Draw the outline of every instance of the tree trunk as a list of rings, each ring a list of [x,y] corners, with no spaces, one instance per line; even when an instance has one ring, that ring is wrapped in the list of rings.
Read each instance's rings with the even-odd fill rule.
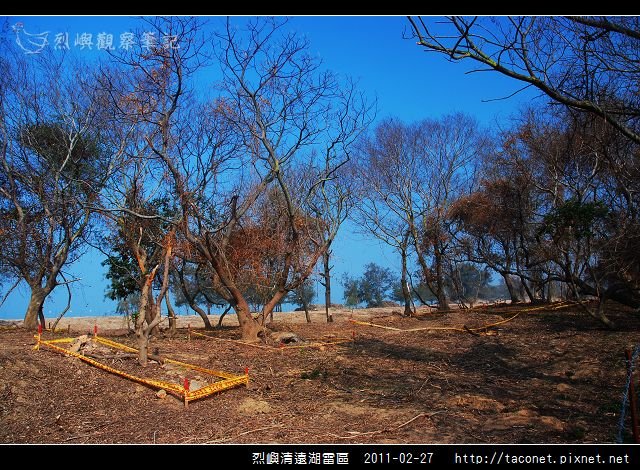
[[[148,277],[142,286],[141,291],[139,307],[139,311],[136,320],[136,326],[135,330],[139,352],[138,359],[141,366],[146,366],[148,361],[148,352],[149,328],[144,328],[145,321],[149,324],[151,323],[150,314],[150,300],[152,300],[150,293],[151,289],[152,278]]]
[[[236,302],[235,308],[241,332],[241,336],[244,341],[256,342],[260,340],[258,334],[265,329],[252,317],[248,303],[242,298]]]
[[[330,257],[331,253],[328,246],[327,249],[323,255],[323,273],[325,292],[325,307],[326,319],[328,323],[333,322],[333,318],[329,310],[331,306],[331,276],[330,272],[331,268],[330,263]]]
[[[605,313],[606,298],[601,298],[598,303],[597,309],[594,310],[582,302],[580,300],[580,304],[589,314],[589,315],[603,324],[610,329],[615,329],[616,327],[615,323],[608,318]]]
[[[25,328],[31,330],[37,329],[39,319],[41,322],[44,329],[44,322],[42,313],[43,305],[47,295],[46,289],[37,286],[31,288],[31,294],[28,306],[25,314],[23,323]]]
[[[401,276],[402,292],[404,300],[404,316],[412,316],[411,303],[411,293],[409,289],[407,271],[407,254],[406,249],[401,249],[401,259],[402,265]]]
[[[520,297],[518,294],[517,288],[514,286],[513,281],[511,277],[508,273],[500,272],[503,278],[506,286],[508,290],[510,298],[512,304],[520,302]]]
[[[156,303],[153,297],[153,289],[150,285],[148,292],[148,301],[146,305],[145,312],[144,316],[148,325],[152,324],[156,314],[156,307],[161,307],[156,305]],[[150,336],[159,334],[159,325],[155,325],[152,329],[149,334]]]
[[[303,309],[304,309],[306,319],[307,323],[311,323],[311,319],[308,307],[308,302],[307,304],[306,299],[302,298]]]
[[[551,303],[554,295],[554,285],[553,281],[548,281],[546,284],[546,301],[547,303]]]
[[[194,303],[189,303],[190,308],[196,312],[201,318],[202,319],[205,326],[205,330],[211,330],[214,328],[211,324],[207,314],[198,306]]]
[[[444,311],[449,310],[449,306],[448,301],[446,294],[444,285],[443,262],[443,257],[441,252],[437,244],[434,248],[434,259],[436,272],[436,276],[437,292],[436,294],[438,302],[438,310]]]
[[[38,315],[39,322],[43,327],[44,330],[46,324],[46,320],[43,311],[43,304],[41,304],[39,308]]]
[[[189,297],[185,296],[189,305],[189,307],[199,315],[203,321],[205,326],[205,330],[212,330],[213,328],[208,317],[206,312],[201,308]]]
[[[520,280],[520,284],[521,288],[526,295],[530,300],[531,304],[535,301],[535,297],[532,292],[527,283],[526,279],[525,279],[521,275]]]
[[[285,296],[287,292],[283,290],[278,290],[274,295],[263,307],[262,312],[260,316],[261,320],[260,324],[264,325],[265,321],[268,315],[270,317],[270,321],[273,322],[273,312],[275,308]]]
[[[438,310],[443,311],[445,311],[449,310],[448,298],[447,297],[443,289],[440,289],[437,296],[438,304]]]
[[[222,314],[220,316],[217,324],[217,328],[222,328],[223,319],[230,310],[232,306],[229,304]]]
[[[195,300],[188,291],[188,287],[184,279],[184,274],[183,269],[179,269],[181,270],[177,270],[181,288],[185,299],[186,299],[189,306],[194,311],[200,316],[203,321],[205,326],[205,330],[212,330],[213,328],[206,313],[195,303]]]
[[[146,366],[148,362],[148,336],[143,332],[139,335],[136,333],[138,337],[138,350],[139,348],[138,359],[141,366]]]
[[[169,295],[169,292],[167,291],[165,299],[165,301],[167,308],[169,323],[169,327],[170,331],[172,334],[176,332],[177,324],[176,326],[177,321],[175,312],[171,303]]]

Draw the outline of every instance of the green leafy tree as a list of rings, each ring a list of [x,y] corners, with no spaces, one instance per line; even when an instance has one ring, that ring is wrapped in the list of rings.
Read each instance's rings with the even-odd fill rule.
[[[294,304],[300,307],[308,306],[312,302],[315,297],[315,293],[314,284],[312,279],[309,278],[294,290],[290,292],[286,298],[286,302]]]
[[[394,277],[390,269],[382,267],[374,263],[370,263],[365,266],[365,271],[359,283],[359,298],[369,307],[381,307],[384,301],[390,297],[393,286]]]
[[[304,309],[307,322],[311,322],[309,311],[309,307],[315,296],[315,292],[313,280],[308,278],[295,289],[289,293],[285,300],[287,302],[292,303]]]
[[[106,279],[111,283],[105,295],[111,300],[118,301],[124,300],[133,294],[139,294],[141,286],[140,271],[138,263],[126,241],[126,231],[132,228],[126,222],[133,218],[126,215],[122,217],[123,223],[118,224],[116,231],[103,240],[104,245],[111,247],[111,252],[101,264],[107,268]],[[148,219],[146,230],[142,231],[142,235],[138,237],[139,242],[147,257],[151,257],[157,247],[158,233],[163,233],[168,229],[168,224],[160,218],[156,219]],[[136,209],[166,218],[173,212],[166,198],[153,200]],[[133,192],[128,199],[134,199]]]
[[[393,296],[394,276],[391,270],[380,266],[374,263],[370,263],[365,266],[365,271],[360,278],[355,279],[345,275],[342,281],[345,293],[345,302],[347,306],[355,306],[364,303],[367,308],[378,307],[383,305],[384,300],[391,298]]]
[[[341,283],[344,289],[344,293],[345,305],[348,307],[356,307],[360,303],[359,292],[359,280],[351,277],[345,273],[342,278]]]

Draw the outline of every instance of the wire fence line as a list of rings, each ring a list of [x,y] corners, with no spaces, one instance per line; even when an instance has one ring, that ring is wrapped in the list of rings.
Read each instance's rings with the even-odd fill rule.
[[[630,363],[628,366],[627,376],[622,397],[622,403],[619,422],[618,423],[618,428],[616,440],[617,443],[622,444],[623,442],[626,413],[629,403],[629,395],[630,385],[634,375],[636,364],[640,355],[640,345],[637,345],[634,349],[631,358]]]

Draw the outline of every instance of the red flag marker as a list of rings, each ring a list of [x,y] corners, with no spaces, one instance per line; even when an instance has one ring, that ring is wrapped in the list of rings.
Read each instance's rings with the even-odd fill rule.
[[[249,368],[247,367],[245,367],[245,375],[249,375]]]
[[[189,391],[189,387],[190,385],[189,380],[186,376],[184,379],[184,385],[183,385],[185,390],[188,391]]]
[[[41,335],[43,330],[42,325],[43,324],[38,324],[38,334]]]
[[[98,332],[98,329],[97,324],[94,324],[94,336],[97,336]]]

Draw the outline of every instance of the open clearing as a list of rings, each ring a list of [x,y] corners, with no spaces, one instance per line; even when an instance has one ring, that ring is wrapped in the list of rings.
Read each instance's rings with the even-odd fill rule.
[[[156,398],[156,391],[45,349],[33,351],[34,335],[18,328],[0,329],[0,443],[475,443],[585,443],[614,442],[625,378],[624,349],[639,344],[640,318],[613,308],[608,312],[620,329],[609,332],[576,307],[564,309],[526,312],[511,321],[479,334],[444,331],[401,332],[350,323],[350,311],[336,311],[334,324],[322,323],[317,312],[313,324],[299,323],[300,314],[277,314],[272,326],[275,330],[296,332],[301,338],[328,341],[356,336],[355,342],[316,348],[265,349],[195,336],[187,342],[187,329],[180,329],[175,337],[153,338],[150,347],[161,355],[215,369],[241,374],[249,366],[251,383],[192,403],[186,409],[176,397]],[[466,325],[471,328],[510,318],[521,306],[506,306],[440,315],[419,311],[419,318],[402,318],[390,309],[354,310],[355,318],[401,329]],[[179,381],[179,373],[153,362],[144,373],[148,376]],[[206,334],[222,338],[239,339],[239,329],[229,326]],[[113,366],[141,370],[132,359],[106,361]],[[135,346],[134,335],[116,337],[116,341]],[[45,338],[64,336],[45,332]]]

